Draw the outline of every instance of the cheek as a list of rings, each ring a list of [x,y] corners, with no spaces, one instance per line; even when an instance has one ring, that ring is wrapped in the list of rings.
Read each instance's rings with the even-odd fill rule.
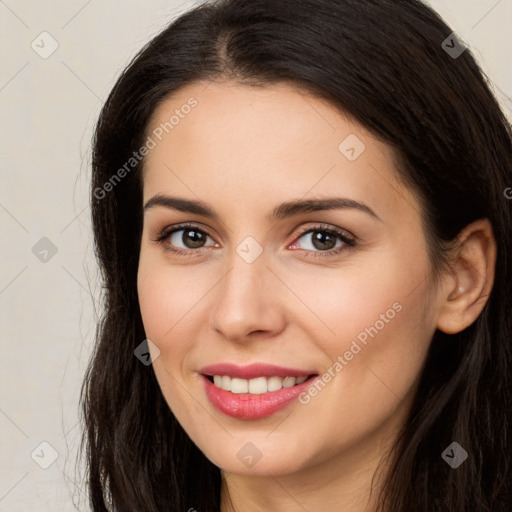
[[[366,258],[362,258],[356,263],[337,269],[297,273],[288,277],[288,281],[293,282],[294,292],[301,301],[292,301],[296,306],[294,322],[302,323],[304,330],[311,332],[312,327],[318,326],[318,340],[332,356],[342,353],[350,347],[350,341],[358,337],[363,343],[378,332],[389,331],[399,318],[411,314],[411,309],[422,308],[417,300],[424,291],[420,287],[414,292],[414,287],[419,285],[427,272],[423,267],[411,268],[411,264],[390,255],[378,259],[369,253]],[[304,310],[306,305],[309,311]]]
[[[146,336],[160,349],[159,357],[153,362],[152,367],[167,404],[176,417],[182,420],[192,415],[193,418],[201,415],[201,410],[185,391],[182,375],[182,371],[190,346],[190,330],[197,326],[197,320],[194,320],[194,314],[199,303],[205,292],[198,279],[189,279],[183,271],[179,272],[155,261],[150,261],[141,257],[137,281],[139,304]]]
[[[350,294],[348,288],[337,292],[335,307],[327,300],[317,306],[327,315],[323,318],[337,334],[330,337],[330,342],[322,342],[324,351],[330,358],[321,375],[322,383],[315,388],[310,388],[310,394],[301,397],[301,402],[304,406],[305,422],[318,430],[319,438],[325,440],[325,456],[334,450],[343,450],[372,434],[383,425],[398,425],[407,414],[433,333],[424,316],[426,285],[420,285],[412,294],[410,285],[393,286],[393,280],[389,276],[381,282],[390,286],[377,289],[373,295]]]
[[[180,336],[176,337],[176,332],[184,329],[192,320],[195,308],[199,305],[207,289],[197,274],[190,278],[190,271],[174,269],[161,263],[147,259],[141,258],[137,280],[138,296],[141,314],[147,337],[159,345],[161,350],[178,349]],[[172,340],[172,344],[165,341]]]
[[[146,266],[141,262],[138,275],[138,296],[142,319],[147,337],[158,344],[160,344],[166,332],[172,328],[173,320],[168,313],[173,310],[170,302],[174,301],[175,294],[169,292],[168,283],[165,275],[158,271],[158,268]]]
[[[316,280],[318,294],[309,293],[309,300],[314,306],[314,311],[329,331],[321,326],[322,338],[318,334],[318,343],[328,357],[324,370],[327,387],[352,409],[364,404],[376,411],[390,406],[410,391],[421,371],[435,328],[431,313],[431,295],[428,260],[423,254],[400,256],[396,254],[380,260],[378,266],[369,263],[358,268],[352,267],[335,279]],[[304,281],[301,286],[304,293],[311,289],[312,283]],[[375,402],[372,397],[379,397]]]

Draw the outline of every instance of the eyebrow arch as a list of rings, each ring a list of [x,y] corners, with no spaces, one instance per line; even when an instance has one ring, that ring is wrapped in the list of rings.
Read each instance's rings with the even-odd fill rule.
[[[324,211],[338,209],[353,209],[361,211],[369,215],[382,222],[380,218],[370,207],[363,203],[347,198],[327,198],[325,199],[319,199],[297,200],[285,202],[275,207],[267,217],[268,221],[277,221],[303,213],[309,213],[317,211]],[[144,213],[155,206],[159,206],[188,213],[197,214],[220,221],[218,214],[209,206],[204,202],[157,194],[148,200],[144,206]]]

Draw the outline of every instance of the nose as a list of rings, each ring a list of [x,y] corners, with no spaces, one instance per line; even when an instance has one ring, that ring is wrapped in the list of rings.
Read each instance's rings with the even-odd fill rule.
[[[220,335],[226,339],[238,343],[245,343],[251,340],[273,337],[283,331],[286,325],[286,313],[284,304],[286,289],[270,268],[264,253],[251,263],[247,262],[234,251],[228,271],[215,288],[212,298],[214,302],[210,315],[210,326]]]

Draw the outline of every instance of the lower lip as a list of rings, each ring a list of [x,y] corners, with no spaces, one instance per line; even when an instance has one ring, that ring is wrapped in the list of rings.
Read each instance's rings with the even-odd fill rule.
[[[259,419],[267,417],[284,408],[294,400],[309,387],[317,376],[311,377],[302,383],[289,388],[282,388],[281,390],[259,394],[242,393],[238,394],[221,389],[214,385],[206,376],[202,375],[207,396],[213,405],[219,410],[227,415],[238,419],[251,420]]]

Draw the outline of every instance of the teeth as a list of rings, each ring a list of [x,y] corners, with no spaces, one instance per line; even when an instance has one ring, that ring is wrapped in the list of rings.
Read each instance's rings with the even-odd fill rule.
[[[252,394],[259,394],[266,393],[268,389],[267,386],[267,380],[265,377],[262,377],[258,378],[252,379],[248,381],[248,392]]]
[[[291,376],[283,379],[283,378],[275,376],[267,378],[268,377],[261,377],[248,380],[247,379],[233,378],[229,376],[223,376],[215,375],[213,377],[214,385],[217,387],[236,394],[244,393],[257,394],[262,394],[268,392],[277,391],[283,388],[289,388],[302,383],[308,378],[305,376],[296,378]]]
[[[222,389],[229,391],[231,390],[231,377],[227,376],[222,376],[222,381],[221,385]]]
[[[267,383],[268,391],[277,391],[281,389],[282,389],[282,387],[283,379],[279,377],[271,377],[267,379]]]
[[[231,381],[231,392],[239,394],[240,393],[247,393],[248,391],[249,385],[249,381],[242,379],[236,378],[232,378]]]

